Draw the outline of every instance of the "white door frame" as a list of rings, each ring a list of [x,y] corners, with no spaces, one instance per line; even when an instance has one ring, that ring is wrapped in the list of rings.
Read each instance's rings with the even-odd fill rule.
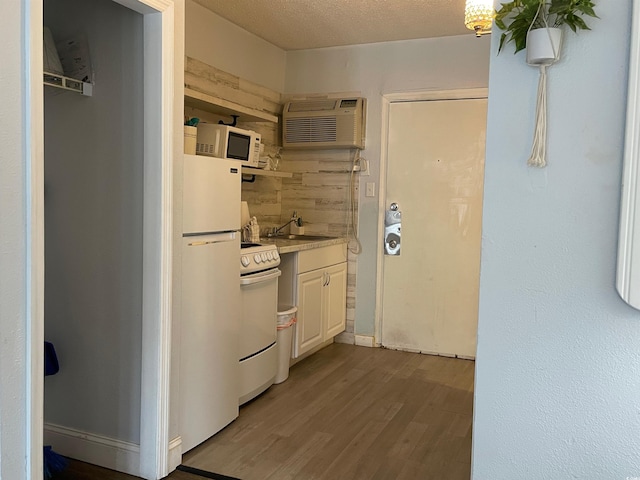
[[[640,283],[640,275],[637,252],[640,247],[640,211],[637,207],[637,200],[640,188],[640,57],[640,28],[638,24],[640,20],[640,0],[635,0],[633,4],[633,12],[629,67],[629,75],[627,91],[627,108],[621,201],[616,282],[616,287],[619,294],[624,301],[636,309],[640,309],[640,296],[637,288]]]
[[[392,103],[423,101],[473,99],[488,98],[488,88],[475,88],[471,89],[420,91],[386,94],[382,95],[382,105],[380,166],[378,216],[377,233],[378,237],[376,294],[374,342],[377,347],[382,344],[383,299],[384,285],[384,253],[383,249],[384,223],[384,212],[386,208],[386,196],[388,152],[389,118],[390,107]]]
[[[144,71],[144,183],[142,363],[140,450],[139,475],[149,479],[160,479],[168,474],[169,448],[169,415],[172,265],[172,194],[175,116],[174,103],[174,0],[112,0],[143,15]],[[25,8],[26,43],[29,70],[25,75],[26,90],[25,121],[27,172],[26,196],[27,200],[27,318],[26,337],[28,360],[26,403],[27,479],[42,479],[44,368],[43,348],[44,330],[44,139],[43,61],[43,0],[29,0]]]

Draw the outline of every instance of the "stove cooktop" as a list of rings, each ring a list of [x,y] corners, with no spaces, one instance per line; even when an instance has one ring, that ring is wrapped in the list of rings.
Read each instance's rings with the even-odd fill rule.
[[[262,246],[261,244],[255,243],[246,242],[242,242],[241,245],[241,249],[256,247]]]

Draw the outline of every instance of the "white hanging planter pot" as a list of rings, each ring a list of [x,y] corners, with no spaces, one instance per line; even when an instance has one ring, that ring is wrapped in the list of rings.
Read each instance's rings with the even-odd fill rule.
[[[528,31],[526,45],[527,61],[528,65],[539,67],[540,73],[536,113],[536,124],[531,155],[528,160],[528,165],[541,168],[546,167],[547,109],[546,101],[547,93],[547,68],[559,60],[562,40],[562,30],[558,28],[545,27]]]
[[[562,43],[562,29],[549,27],[530,30],[527,35],[526,48],[527,63],[530,65],[551,65],[559,60]]]

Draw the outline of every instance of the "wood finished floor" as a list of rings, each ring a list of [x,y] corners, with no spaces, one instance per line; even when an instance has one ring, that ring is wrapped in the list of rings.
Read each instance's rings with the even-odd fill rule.
[[[272,387],[257,399],[241,408],[240,417],[221,432],[186,454],[182,459],[185,465],[246,480],[313,480],[317,479],[346,480],[468,480],[470,475],[472,405],[474,365],[472,361],[339,344],[334,344],[292,367],[288,381]],[[72,460],[70,467],[52,480],[132,480],[137,478]],[[170,480],[202,480],[202,477],[176,471],[166,478]]]
[[[133,476],[111,470],[71,459],[69,459],[69,464],[63,471],[52,475],[51,480],[140,480],[140,477]],[[203,480],[203,477],[183,472],[175,471],[165,479],[169,480]]]
[[[413,480],[469,480],[470,474],[472,407],[474,365],[472,361],[339,344],[334,344],[292,367],[287,382],[272,387],[259,398],[241,408],[240,417],[221,432],[186,454],[183,464],[245,480],[318,480],[322,479]]]

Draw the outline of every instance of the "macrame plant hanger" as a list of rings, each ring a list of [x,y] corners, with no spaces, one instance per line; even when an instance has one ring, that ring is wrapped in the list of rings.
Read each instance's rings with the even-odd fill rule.
[[[546,15],[541,16],[553,53],[553,59],[547,60],[542,63],[538,62],[534,63],[527,61],[529,65],[539,67],[540,73],[537,95],[537,101],[535,127],[531,154],[527,162],[529,166],[541,168],[547,166],[546,155],[547,133],[547,68],[555,63],[559,60],[560,43],[557,48],[553,41],[547,22]],[[529,27],[528,33],[530,32],[537,19],[540,15],[544,1],[541,0],[537,11],[533,21]]]

